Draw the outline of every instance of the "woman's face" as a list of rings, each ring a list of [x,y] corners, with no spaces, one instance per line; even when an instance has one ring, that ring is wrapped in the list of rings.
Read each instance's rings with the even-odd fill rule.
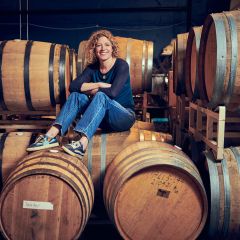
[[[97,58],[101,61],[104,61],[112,57],[113,47],[112,49],[112,44],[109,40],[109,39],[104,36],[103,36],[99,38],[96,45],[95,50]]]

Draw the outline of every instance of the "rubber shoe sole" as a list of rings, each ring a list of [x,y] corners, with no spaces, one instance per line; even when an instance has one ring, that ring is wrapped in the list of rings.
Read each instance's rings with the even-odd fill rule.
[[[62,149],[67,153],[72,156],[77,157],[80,159],[81,159],[85,156],[84,155],[80,155],[75,153],[71,151],[67,148],[64,146],[62,146]]]
[[[51,144],[43,146],[28,148],[26,149],[28,152],[40,150],[46,149],[59,146],[59,143],[55,143]]]

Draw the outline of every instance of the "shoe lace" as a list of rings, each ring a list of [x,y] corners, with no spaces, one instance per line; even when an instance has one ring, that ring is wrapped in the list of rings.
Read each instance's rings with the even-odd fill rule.
[[[45,141],[45,137],[42,135],[40,135],[36,140],[35,142],[37,143],[41,143]]]
[[[82,144],[78,141],[72,141],[70,145],[74,148],[74,149],[80,147],[81,145]]]

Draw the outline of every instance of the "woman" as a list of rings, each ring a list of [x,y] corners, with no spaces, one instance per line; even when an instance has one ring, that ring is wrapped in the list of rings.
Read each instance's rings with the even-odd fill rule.
[[[126,61],[118,58],[118,48],[117,44],[114,40],[112,34],[106,30],[101,30],[92,34],[87,44],[87,56],[88,66],[79,77],[78,77],[71,83],[70,88],[71,93],[52,126],[45,135],[41,135],[36,141],[27,148],[27,151],[34,151],[60,145],[55,137],[59,134],[64,135],[72,122],[73,122],[77,115],[82,114],[81,118],[77,123],[74,129],[79,135],[79,140],[62,146],[63,150],[72,155],[82,158],[86,150],[89,140],[91,139],[98,127],[112,131],[124,131],[129,130],[134,123],[135,119],[134,106],[130,82],[129,67]]]

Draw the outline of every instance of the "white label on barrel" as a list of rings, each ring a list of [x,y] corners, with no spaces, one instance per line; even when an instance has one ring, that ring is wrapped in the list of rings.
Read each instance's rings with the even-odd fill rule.
[[[48,210],[53,210],[53,204],[50,202],[45,202],[33,201],[29,201],[23,200],[23,208],[29,209],[33,209]]]

